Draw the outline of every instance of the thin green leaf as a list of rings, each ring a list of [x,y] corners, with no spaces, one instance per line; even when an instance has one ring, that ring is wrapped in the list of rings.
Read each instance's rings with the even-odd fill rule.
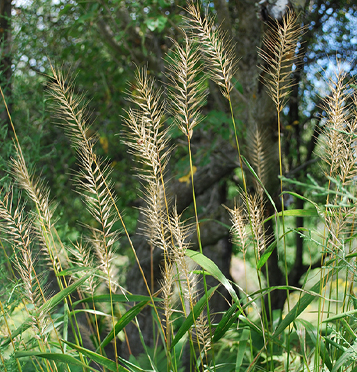
[[[249,340],[250,334],[250,332],[248,328],[244,328],[241,336],[238,342],[238,351],[236,361],[235,371],[239,371],[243,361],[245,351],[247,347],[247,344]]]
[[[244,322],[250,328],[254,331],[261,335],[263,334],[260,328],[254,323],[250,321],[243,315],[243,311],[242,307],[234,303],[225,313],[216,328],[213,338],[213,342],[216,342],[223,337],[226,332],[230,329],[232,324],[239,318],[239,321]],[[245,304],[245,307],[256,300],[254,299]],[[271,288],[267,290],[261,290],[266,292],[270,292]],[[236,312],[237,308],[240,310]]]
[[[61,271],[56,274],[56,276],[60,277],[62,276],[66,276],[73,275],[75,273],[85,271],[91,270],[87,268],[89,267],[74,267],[76,268],[71,268],[64,270]],[[91,269],[92,274],[93,273],[93,269]]]
[[[356,199],[355,195],[351,194],[343,185],[339,179],[336,179],[328,175],[325,176],[329,179],[329,180],[337,185],[339,190],[340,190],[344,191],[340,193],[341,196],[345,196],[352,200],[356,201]]]
[[[71,314],[75,315],[75,314],[83,312],[88,313],[95,315],[97,315],[105,317],[111,317],[111,315],[103,312],[101,311],[90,309],[79,309],[71,312]]]
[[[276,247],[277,246],[277,242],[275,239],[264,252],[262,256],[260,258],[257,264],[257,269],[260,270],[269,258]],[[291,229],[287,231],[281,236],[279,240],[283,239],[286,236],[291,233],[293,233],[303,231],[310,231],[304,228],[298,228],[296,229]],[[285,211],[284,214],[285,216]]]
[[[338,343],[331,339],[326,337],[324,337],[325,342],[331,345],[340,351],[340,352],[344,352],[346,349],[343,345]]]
[[[283,176],[279,176],[280,179],[285,182],[304,187],[308,189],[314,190],[316,191],[318,195],[336,195],[344,197],[344,196],[351,197],[351,200],[356,200],[356,197],[347,191],[343,192],[337,190],[331,189],[327,189],[323,186],[319,186],[316,181],[314,181],[310,174],[306,176],[315,184],[310,184],[301,182],[287,178]],[[328,180],[329,179],[333,182],[338,185],[339,181],[331,177],[327,176]],[[300,196],[300,200],[304,198]],[[343,190],[345,190],[344,187]]]
[[[111,317],[111,315],[97,310],[89,309],[78,309],[73,311],[72,311],[67,315],[75,315],[79,313],[88,313],[105,317]],[[64,323],[65,315],[61,315],[63,316],[60,316],[55,319],[56,325],[60,325],[60,324]],[[65,337],[64,339],[66,339]]]
[[[242,315],[240,315],[239,318],[239,322],[242,323],[252,330],[261,336],[265,335],[264,334],[264,333],[259,327],[259,326],[244,316]]]
[[[300,315],[319,293],[320,289],[320,280],[309,290],[309,293],[305,293],[304,295],[290,311],[281,322],[276,329],[272,337],[277,338],[290,324],[296,320],[299,315]],[[326,283],[331,274],[329,271],[323,279],[321,279],[321,283]],[[334,274],[335,274],[342,268],[334,268]],[[316,296],[313,294],[311,293],[316,293]]]
[[[322,339],[318,340],[317,337],[317,331],[315,326],[314,326],[309,322],[303,319],[299,319],[298,322],[301,323],[306,330],[310,338],[311,338],[312,344],[317,345],[318,342],[319,344],[319,348],[320,356],[322,360],[330,371],[331,371],[332,367],[332,363],[329,355],[329,351],[326,348],[325,344],[322,340]]]
[[[69,286],[65,288],[51,298],[42,306],[41,305],[40,312],[44,311],[48,311],[47,312],[51,310],[55,307],[82,284],[93,274],[89,273],[84,276],[73,283]]]
[[[322,321],[323,323],[328,322],[330,322],[344,318],[348,316],[353,315],[357,313],[357,310],[353,310],[345,312],[344,312],[328,318]]]
[[[263,255],[261,256],[257,264],[257,270],[260,270],[269,258],[272,253],[276,247],[277,245],[277,241],[275,240],[274,242],[270,244],[268,248],[264,251]]]
[[[5,346],[9,344],[11,340],[21,334],[29,328],[30,328],[33,321],[33,317],[37,317],[42,313],[48,313],[61,302],[84,282],[90,277],[91,273],[89,273],[84,276],[76,281],[66,288],[62,290],[51,298],[29,317],[13,332],[12,332],[11,336],[4,340],[1,346]]]
[[[342,366],[345,366],[348,362],[352,363],[356,361],[357,345],[353,344],[345,350],[335,363],[331,372],[338,372]],[[346,370],[346,369],[347,368],[343,369]]]
[[[66,302],[64,305],[64,314],[63,331],[63,338],[66,342],[68,339],[68,328],[69,314],[69,310],[68,305]],[[64,344],[63,352],[66,353],[67,346],[68,345]]]
[[[199,252],[187,249],[185,254],[209,273],[219,281],[228,291],[235,302],[240,305],[238,297],[234,289],[231,284],[228,280],[223,274],[215,263],[211,260]]]
[[[147,301],[143,301],[138,304],[125,313],[115,325],[114,328],[105,338],[97,349],[96,352],[103,348],[110,343],[113,338],[128,324],[132,321],[149,302]]]
[[[30,357],[40,357],[48,360],[52,360],[56,362],[59,362],[67,364],[79,366],[85,369],[89,369],[93,371],[99,371],[83,363],[79,360],[67,354],[57,353],[46,353],[31,351],[23,351],[21,352],[15,352],[15,358]]]
[[[99,295],[82,299],[73,303],[73,307],[81,303],[95,302],[102,303],[107,302],[111,303],[111,301],[116,302],[132,302],[151,301],[151,300],[149,296],[139,295],[129,295],[131,294],[124,295],[112,294],[112,301],[109,294],[105,295]],[[163,301],[159,298],[155,298],[154,296],[153,300],[156,301]]]
[[[303,217],[317,217],[319,216],[316,210],[308,209],[307,210],[303,209],[294,209],[290,210],[284,210],[284,216]],[[279,214],[275,214],[271,216],[264,220],[264,224],[265,223],[274,218],[277,216],[282,216],[282,212],[277,213]],[[283,192],[285,193],[298,195],[298,194],[290,192]]]
[[[348,259],[352,258],[357,257],[357,252],[353,252],[353,253],[348,254],[344,257],[347,259]]]
[[[97,353],[67,341],[62,340],[71,347],[95,362],[111,371],[116,372],[118,371],[116,363],[114,361],[107,358]],[[131,364],[118,356],[117,355],[118,360],[124,364],[126,365],[126,363]],[[119,366],[119,371],[124,370],[128,370],[121,366]],[[139,369],[135,370],[135,369],[132,371],[143,372]]]
[[[213,342],[216,342],[221,339],[224,335],[230,328],[234,321],[236,321],[237,317],[241,312],[240,310],[238,314],[237,311],[236,311],[238,307],[236,303],[234,303],[224,314],[216,328],[213,337]]]

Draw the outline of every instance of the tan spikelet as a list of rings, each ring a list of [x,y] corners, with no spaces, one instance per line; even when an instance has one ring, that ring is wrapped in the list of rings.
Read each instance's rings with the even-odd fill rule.
[[[297,62],[295,54],[299,38],[304,31],[298,23],[296,15],[293,11],[289,11],[283,19],[281,23],[277,22],[270,25],[265,35],[263,42],[264,47],[257,52],[264,62],[260,67],[263,72],[263,82],[266,86],[269,94],[276,106],[278,112],[281,112],[287,101],[292,83],[292,65]]]
[[[25,216],[24,210],[25,205],[19,203],[13,211],[11,193],[7,193],[0,200],[0,232],[6,234],[13,250],[15,267],[21,279],[23,287],[22,293],[26,299],[32,306],[30,313],[31,317],[31,324],[34,329],[37,338],[46,341],[48,336],[45,331],[49,323],[49,315],[44,311],[39,311],[41,306],[46,300],[44,293],[44,287],[42,281],[35,268],[36,262],[36,258],[33,253],[32,243],[35,237],[33,225],[33,221]]]
[[[69,76],[65,76],[59,71],[52,67],[53,78],[49,92],[53,99],[52,105],[57,116],[70,139],[72,144],[77,151],[80,163],[80,169],[77,175],[76,186],[78,191],[84,199],[89,212],[97,222],[99,227],[94,228],[88,227],[92,233],[92,237],[91,241],[100,260],[100,267],[106,275],[108,285],[111,291],[116,289],[117,285],[113,282],[113,288],[110,288],[113,275],[112,262],[115,244],[118,239],[118,231],[113,229],[113,227],[120,217],[117,212],[115,195],[112,182],[110,179],[111,168],[109,164],[96,155],[94,151],[95,137],[88,137],[87,133],[89,128],[88,119],[86,108],[86,103],[83,96],[78,97],[74,95],[71,78]]]
[[[95,267],[92,251],[91,253],[90,249],[88,244],[84,244],[80,241],[75,243],[74,243],[72,247],[67,247],[67,249],[72,256],[71,261],[74,265],[83,268],[88,268],[89,271]],[[83,291],[88,292],[93,297],[95,290],[99,283],[96,276],[92,275],[86,281],[82,287]],[[84,276],[87,271],[80,271],[77,273],[73,274],[73,276],[80,277]]]
[[[168,56],[169,62],[167,68],[168,72],[167,76],[169,80],[170,104],[170,110],[175,120],[176,124],[185,135],[191,138],[194,127],[198,125],[203,119],[200,110],[205,100],[207,92],[204,87],[205,77],[202,73],[203,67],[199,65],[200,55],[198,49],[183,30],[186,44],[182,47],[174,40],[173,56]]]
[[[263,250],[264,251],[267,246],[269,238],[266,235],[264,229],[264,202],[262,198],[258,193],[253,195],[248,195],[247,202],[248,203],[247,210],[249,210],[249,220],[251,225],[252,235],[255,249],[256,247],[258,258]]]
[[[128,129],[124,134],[126,138],[124,142],[129,147],[129,151],[135,155],[140,163],[144,165],[143,169],[138,170],[138,177],[143,181],[144,189],[142,196],[146,204],[141,210],[145,218],[143,229],[144,233],[147,237],[152,247],[157,247],[161,249],[167,254],[169,250],[168,245],[169,236],[167,211],[169,202],[166,197],[165,190],[165,182],[164,178],[166,166],[172,149],[169,145],[168,128],[164,126],[164,109],[165,105],[161,98],[162,94],[161,91],[154,88],[154,80],[148,77],[146,69],[139,69],[136,74],[136,80],[135,91],[131,94],[129,99],[139,107],[138,109],[131,109],[127,111],[124,121]]]
[[[347,76],[339,64],[336,73],[328,82],[330,94],[324,98],[323,107],[326,113],[326,120],[320,142],[323,147],[320,156],[329,166],[329,174],[334,177],[340,172],[342,180],[346,180],[355,174],[355,167],[353,159],[354,146],[352,146],[354,141],[353,135],[356,125],[355,120],[351,115],[352,108],[348,102],[351,97],[345,82]],[[349,176],[352,169],[354,171]]]
[[[249,152],[247,156],[250,164],[253,168],[261,183],[267,188],[271,182],[272,172],[275,172],[273,159],[276,159],[276,154],[277,150],[275,146],[273,146],[270,140],[271,136],[268,135],[267,128],[261,128],[257,125],[252,124],[247,131],[247,148],[249,148]],[[259,193],[262,199],[264,191],[260,183],[256,180],[255,176],[251,178],[256,192]]]
[[[205,56],[212,80],[219,86],[223,95],[228,99],[230,93],[233,88],[232,79],[237,69],[237,62],[235,58],[234,48],[230,39],[229,41],[221,28],[214,25],[214,19],[209,18],[208,15],[202,18],[199,4],[195,5],[192,1],[189,1],[186,10],[189,16],[185,18],[186,24],[186,29],[193,31],[192,35],[197,39],[199,45]]]
[[[241,247],[244,256],[246,251],[248,235],[247,232],[247,224],[246,213],[243,205],[238,206],[236,201],[233,210],[225,206],[225,207],[229,212],[232,224],[231,230],[232,238],[233,243]]]

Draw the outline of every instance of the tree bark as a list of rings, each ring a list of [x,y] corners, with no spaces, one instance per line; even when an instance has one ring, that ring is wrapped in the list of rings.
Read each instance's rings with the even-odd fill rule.
[[[219,186],[219,182],[233,171],[238,166],[234,161],[235,150],[232,148],[223,155],[215,154],[208,165],[198,168],[194,176],[195,192],[198,205],[208,207],[206,212],[199,216],[200,221],[205,218],[205,222],[200,223],[201,239],[204,254],[213,258],[226,276],[230,278],[229,272],[232,247],[228,239],[229,231],[222,224],[229,225],[229,218],[225,210],[221,205],[226,199],[226,191],[224,187]],[[171,197],[177,196],[176,203],[178,213],[182,213],[192,202],[192,185],[176,181],[168,183],[168,190]],[[137,234],[133,240],[136,252],[148,282],[150,282],[151,259],[150,254],[150,246],[142,235]],[[127,275],[127,288],[131,293],[147,295],[146,287],[137,266],[133,265]],[[138,319],[142,333],[148,346],[154,346],[155,341],[152,336],[152,321],[151,310],[148,306],[141,313]],[[140,336],[135,325],[130,324],[126,327],[131,348],[136,355],[144,351],[141,343]],[[154,291],[158,291],[160,287],[161,272],[160,265],[162,258],[162,252],[155,248],[153,253],[154,283]],[[218,293],[211,300],[212,308],[216,312],[222,311],[228,305]],[[198,249],[197,235],[195,231],[190,238],[192,249]],[[123,355],[128,357],[128,349],[123,343]],[[227,295],[222,288],[221,294]],[[135,345],[134,352],[132,345]]]
[[[0,85],[3,90],[9,108],[11,113],[11,95],[12,91],[11,86],[11,79],[12,75],[11,64],[11,8],[12,10],[11,0],[0,0],[0,40],[1,44],[0,49],[1,54],[0,57]],[[4,108],[0,113],[0,124],[7,124],[8,128],[8,137],[11,130],[9,116]]]
[[[237,0],[228,3],[215,0],[218,20],[226,31],[231,34],[235,43],[236,56],[240,59],[238,72],[236,78],[243,87],[243,94],[232,94],[233,98],[234,110],[239,118],[246,128],[256,128],[263,133],[269,149],[277,148],[277,116],[275,106],[261,82],[257,49],[261,44],[266,25],[257,16],[257,10],[254,2]],[[210,163],[204,167],[199,167],[194,176],[196,196],[206,195],[205,200],[215,200],[213,208],[208,208],[199,218],[227,222],[228,217],[220,204],[225,203],[227,196],[225,192],[217,192],[219,183],[222,178],[232,174],[233,170],[239,166],[237,159],[237,149],[225,143],[222,152],[213,154]],[[203,253],[214,260],[227,277],[231,277],[229,272],[231,252],[228,229],[223,229],[220,224],[212,222],[200,223]],[[191,184],[187,185],[183,183],[174,182],[169,185],[168,191],[171,197],[177,197],[177,208],[179,213],[189,206],[192,202],[192,191]],[[264,185],[279,206],[279,164],[277,152],[270,153],[270,164],[267,178],[269,182]],[[138,257],[148,280],[150,275],[150,247],[142,236],[137,236],[134,241]],[[133,266],[129,271],[127,277],[127,288],[131,293],[146,294],[146,289],[137,267]],[[156,342],[152,336],[152,318],[150,314],[151,310],[148,308],[141,313],[139,320],[140,327],[148,346],[153,346]],[[280,285],[285,284],[285,276],[279,268],[276,250],[268,261],[270,285]],[[126,327],[129,337],[131,348],[135,344],[135,355],[143,351],[138,333],[133,324]],[[159,289],[160,270],[159,263],[162,258],[161,253],[154,251],[153,261],[155,290]],[[273,292],[271,296],[272,300],[272,308],[282,308],[285,300],[281,297],[279,292]],[[212,303],[212,308],[216,311],[224,310],[219,306],[226,303],[220,297],[216,297]],[[249,160],[250,148],[244,145],[243,138],[238,138]],[[268,213],[274,213],[271,205],[267,204]],[[128,357],[128,351],[124,345],[123,355]],[[193,236],[193,247],[197,246],[196,241]],[[231,17],[230,14],[238,15],[236,19]],[[266,226],[273,233],[273,227]],[[227,105],[223,100],[221,107]]]

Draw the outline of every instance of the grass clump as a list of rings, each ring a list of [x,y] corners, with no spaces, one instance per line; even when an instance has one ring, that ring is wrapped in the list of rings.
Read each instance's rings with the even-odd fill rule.
[[[263,79],[277,111],[278,145],[282,200],[279,208],[267,190],[269,181],[266,171],[272,158],[259,125],[247,133],[254,153],[245,158],[241,152],[231,96],[233,78],[237,65],[232,46],[210,18],[202,16],[198,6],[189,1],[182,45],[174,40],[166,71],[168,100],[145,69],[137,69],[135,88],[129,98],[132,107],[125,111],[123,140],[139,165],[137,173],[142,184],[141,231],[150,247],[151,268],[149,277],[142,266],[118,205],[111,179],[112,166],[95,154],[96,135],[90,135],[90,123],[84,99],[74,95],[72,79],[53,67],[50,90],[54,111],[78,155],[79,170],[75,176],[77,189],[94,221],[93,226],[86,226],[87,235],[66,248],[57,232],[54,217],[55,206],[51,201],[49,188],[29,170],[13,123],[15,155],[11,162],[14,185],[9,190],[2,190],[0,202],[1,241],[4,259],[2,263],[14,286],[0,293],[0,365],[3,370],[35,371],[144,371],[180,371],[184,369],[203,371],[308,370],[351,371],[355,370],[355,317],[357,302],[353,289],[355,273],[356,160],[356,98],[345,81],[346,77],[340,69],[330,83],[330,94],[324,101],[326,119],[321,144],[327,188],[314,181],[301,185],[326,197],[322,205],[305,198],[315,209],[309,215],[320,219],[324,230],[288,229],[285,221],[288,216],[308,216],[303,209],[284,210],[283,182],[295,182],[283,177],[280,116],[289,96],[295,49],[301,32],[295,15],[289,11],[281,23],[274,23],[268,33],[261,51]],[[232,238],[242,251],[245,265],[247,252],[252,250],[259,288],[254,292],[229,281],[216,264],[204,255],[195,187],[195,161],[191,139],[198,125],[205,125],[202,110],[205,104],[207,79],[213,79],[229,103],[239,166],[242,171],[242,186],[233,208],[226,207],[232,221]],[[184,220],[170,194],[168,171],[172,145],[167,117],[177,126],[187,140],[194,223]],[[319,280],[311,286],[307,275],[301,289],[289,286],[289,274],[286,256],[286,235],[298,232],[304,239],[318,244],[321,254]],[[128,242],[147,291],[146,295],[131,293],[119,282],[115,260],[124,240]],[[276,287],[269,286],[269,257],[278,246],[284,249],[285,286]],[[214,314],[209,299],[223,286],[229,295],[225,300],[230,306],[223,314]],[[152,317],[154,348],[148,346],[148,332],[140,327],[141,315],[149,306]],[[286,293],[287,311],[283,318],[271,305],[272,291]],[[134,355],[136,347],[128,330],[133,323],[139,333],[144,355],[124,357],[123,349]],[[58,293],[48,293],[42,266],[53,273]],[[313,322],[299,317],[316,299],[317,315]],[[154,279],[154,256],[158,250],[160,254],[161,281],[157,284]],[[27,194],[14,199],[15,185]],[[266,216],[268,203],[275,209],[275,216]],[[212,275],[220,285],[210,287],[207,280]],[[275,233],[266,229],[267,223],[274,220]],[[198,241],[198,251],[191,250],[193,238]],[[248,188],[248,174],[253,180],[254,188]],[[291,290],[298,290],[293,296],[295,303],[289,300]],[[204,289],[199,291],[199,281]]]

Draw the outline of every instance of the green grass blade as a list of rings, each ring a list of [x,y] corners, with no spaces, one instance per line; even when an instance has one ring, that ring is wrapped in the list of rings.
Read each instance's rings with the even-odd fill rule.
[[[272,253],[276,247],[277,245],[277,241],[275,240],[274,242],[269,245],[269,246],[264,252],[260,258],[257,264],[257,270],[260,270],[264,265],[269,258]]]
[[[14,332],[12,332],[11,336],[4,340],[1,346],[5,346],[9,344],[11,340],[21,334],[29,328],[30,328],[33,321],[33,316],[38,316],[42,313],[48,313],[61,302],[69,295],[75,290],[93,274],[89,273],[87,274],[58,293],[51,298],[35,312],[34,312],[32,316],[27,318]]]
[[[99,316],[107,317],[111,317],[111,314],[108,314],[101,311],[90,309],[77,309],[77,310],[70,311],[68,315],[75,315],[81,313],[87,313]],[[63,315],[56,318],[56,324],[58,324],[58,325],[65,322],[65,315]],[[66,341],[68,339],[64,337],[63,337]]]
[[[87,274],[70,285],[62,290],[51,298],[42,306],[41,307],[39,311],[50,311],[60,303],[69,295],[87,280],[92,274],[93,273],[89,273]]]
[[[69,310],[68,305],[66,302],[64,305],[64,314],[63,331],[63,338],[66,342],[68,339],[68,330],[69,314]],[[65,343],[63,347],[63,352],[66,353],[67,346]]]
[[[294,307],[279,324],[272,336],[274,338],[278,337],[289,325],[297,319],[297,318],[306,308],[314,299],[316,297],[311,293],[314,292],[318,295],[320,290],[321,283],[317,282],[309,291],[309,293],[305,293],[302,297],[297,303]],[[322,283],[326,283],[327,279],[331,276],[329,271],[322,280]],[[341,268],[333,268],[335,275]]]
[[[71,268],[64,270],[61,271],[56,274],[57,277],[66,276],[71,276],[77,272],[88,271],[88,267],[73,267],[75,268]],[[103,273],[99,270],[93,270],[92,268],[92,275],[95,271],[101,274]]]
[[[63,341],[71,347],[95,362],[111,371],[116,372],[117,372],[117,367],[115,362],[97,353],[67,341]],[[124,364],[131,364],[123,359],[119,357],[118,356],[118,360]],[[121,366],[119,366],[119,371],[126,371],[128,370]],[[140,369],[129,369],[129,370],[138,372],[142,372],[142,370]]]
[[[319,339],[317,337],[317,332],[316,327],[315,327],[309,322],[305,320],[301,319],[297,320],[303,325],[307,332],[313,344],[315,345],[319,342],[319,351],[321,359],[330,371],[332,370],[332,363],[329,355],[329,351],[326,348],[325,344],[322,339],[323,338]]]
[[[226,332],[231,328],[231,325],[237,320],[238,316],[240,321],[247,325],[250,329],[263,336],[262,330],[254,323],[250,321],[243,315],[239,316],[242,314],[242,308],[234,303],[225,313],[216,328],[212,342],[216,342],[223,337]],[[239,312],[236,312],[238,306],[239,308]]]
[[[331,361],[329,353],[330,351],[326,349],[325,343],[320,339],[317,338],[317,332],[316,327],[315,327],[309,322],[305,320],[301,319],[297,320],[303,325],[307,332],[313,344],[315,345],[319,342],[319,351],[321,359],[330,371],[332,370],[332,361]]]
[[[335,321],[336,320],[340,320],[338,319],[344,318],[348,316],[353,315],[357,313],[357,310],[350,310],[352,311],[343,312],[338,314],[334,316],[332,316],[322,321],[322,323]]]
[[[240,310],[238,314],[236,311],[238,307],[236,303],[234,303],[224,314],[216,328],[213,337],[213,342],[216,342],[221,339],[224,335],[230,328],[234,321],[236,321],[237,317],[241,312]]]
[[[241,336],[238,342],[239,346],[238,347],[238,351],[236,361],[235,371],[239,371],[242,364],[245,352],[247,346],[247,342],[249,341],[250,332],[248,328],[244,328]]]
[[[115,325],[113,330],[108,334],[97,349],[96,352],[103,348],[110,343],[113,338],[129,323],[133,320],[148,303],[148,301],[143,301],[138,304],[125,313]]]
[[[228,280],[223,274],[215,263],[211,260],[199,252],[187,249],[185,254],[189,257],[211,275],[217,279],[227,290],[230,294],[234,301],[240,306],[240,303],[237,295],[234,289],[231,284]]]
[[[310,209],[305,210],[303,209],[292,209],[290,210],[284,210],[284,217],[288,216],[297,217],[319,217],[319,215],[316,210]],[[264,220],[264,224],[265,223],[274,218],[277,216],[282,216],[282,211],[278,213],[273,215]],[[295,193],[289,192],[285,192],[282,194],[293,194],[294,196],[298,195]]]
[[[205,295],[202,297],[200,299],[193,308],[193,309],[187,317],[186,319],[179,329],[174,339],[171,344],[171,350],[186,333],[191,327],[194,323],[195,319],[197,319],[207,304],[207,299],[208,299],[212,296],[214,292],[218,287],[219,286],[217,286],[210,288],[207,292],[207,296]]]
[[[257,264],[257,268],[258,270],[262,268],[267,261],[277,245],[277,240],[274,240],[264,252],[263,254],[260,258]],[[301,231],[308,231],[307,229],[303,228],[299,228],[297,229],[292,229],[288,231],[287,231],[282,235],[281,235],[279,240],[283,239],[286,236],[291,233],[297,233]],[[266,221],[270,219],[269,217]],[[281,213],[278,214],[281,215]],[[284,214],[285,216],[285,211]]]
[[[63,363],[82,367],[84,370],[89,369],[93,371],[97,371],[99,372],[99,370],[93,368],[83,363],[79,360],[67,354],[57,353],[46,353],[31,351],[23,351],[21,352],[15,352],[15,358],[32,357],[40,357],[45,359]]]
[[[73,303],[73,307],[81,303],[95,302],[102,303],[107,302],[111,303],[113,300],[113,303],[118,302],[132,302],[151,301],[151,298],[149,296],[141,295],[129,295],[131,294],[124,295],[112,294],[112,296],[111,297],[108,293],[107,295],[99,295],[82,299],[77,301]],[[160,300],[162,299],[153,297],[154,301],[162,301]]]
[[[75,310],[70,313],[72,316],[72,314],[75,315],[79,313],[89,313],[95,315],[106,317],[111,317],[111,314],[108,314],[98,310],[88,309],[77,309],[79,310]]]

